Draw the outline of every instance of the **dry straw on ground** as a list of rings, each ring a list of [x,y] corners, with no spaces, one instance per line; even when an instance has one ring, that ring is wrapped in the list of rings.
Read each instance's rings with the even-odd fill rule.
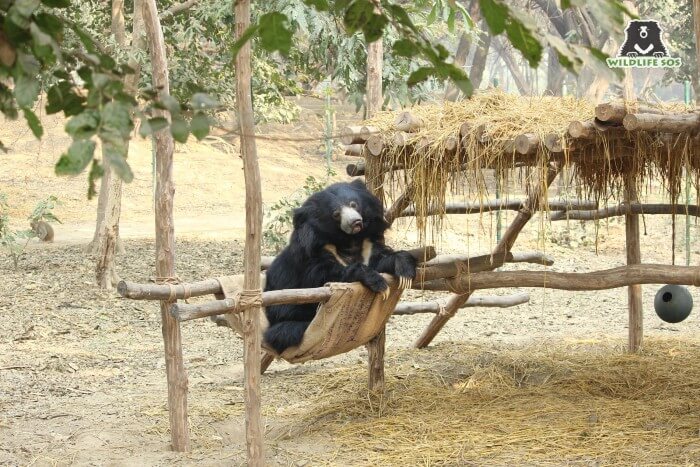
[[[623,175],[635,175],[635,182],[641,189],[652,180],[659,180],[673,198],[680,191],[683,167],[689,167],[696,181],[700,167],[698,144],[689,134],[671,135],[642,132],[611,136],[602,133],[598,138],[588,141],[573,141],[566,135],[570,121],[591,121],[594,117],[595,106],[589,101],[567,97],[538,96],[534,97],[516,96],[497,89],[475,94],[472,98],[460,102],[430,103],[412,107],[410,113],[425,122],[419,131],[409,134],[409,145],[397,145],[393,137],[396,131],[394,111],[381,113],[364,124],[377,127],[384,138],[385,149],[378,158],[384,167],[402,166],[409,168],[399,176],[389,177],[391,188],[413,182],[414,190],[411,197],[416,208],[417,226],[420,232],[425,233],[428,210],[444,211],[447,187],[466,196],[468,201],[480,201],[493,197],[486,185],[483,168],[496,169],[496,175],[505,187],[517,162],[528,167],[519,173],[525,190],[540,188],[539,184],[548,163],[554,159],[560,160],[574,177],[570,184],[578,187],[579,195],[603,200],[620,199]],[[541,144],[535,154],[516,155],[512,141],[522,134],[535,134],[542,142],[548,134],[561,135],[565,141],[563,154],[554,156]],[[447,141],[454,138],[459,140],[458,151],[446,151]],[[459,138],[460,126],[466,122],[470,123],[469,132],[464,139]],[[674,111],[684,111],[684,106],[665,106]],[[440,217],[433,226],[433,232],[439,227]],[[509,193],[501,193],[505,200]]]
[[[317,390],[308,404],[287,408],[283,413],[291,422],[284,436],[293,438],[301,433],[324,433],[340,448],[323,453],[324,461],[332,463],[339,459],[353,459],[353,465],[689,465],[700,462],[700,342],[652,340],[640,355],[625,355],[621,346],[596,341],[574,342],[556,347],[533,347],[493,350],[464,344],[447,344],[430,352],[414,351],[410,358],[390,359],[387,366],[387,394],[382,400],[367,393],[365,368],[308,374],[304,382],[310,386],[316,378]]]

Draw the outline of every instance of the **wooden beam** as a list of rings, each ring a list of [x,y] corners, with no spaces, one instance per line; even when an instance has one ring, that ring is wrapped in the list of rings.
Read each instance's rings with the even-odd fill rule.
[[[434,284],[442,283],[442,290],[451,290],[459,294],[466,294],[477,290],[501,288],[523,288],[527,287],[542,288],[576,291],[587,291],[611,289],[637,284],[671,284],[700,286],[700,272],[696,266],[676,266],[643,263],[587,273],[568,273],[545,271],[484,271],[453,279],[437,279]]]
[[[502,296],[472,296],[459,308],[478,307],[505,308],[515,306],[529,302],[529,294],[525,293],[519,293],[515,294]],[[440,302],[401,302],[396,307],[393,315],[410,315],[424,313],[439,313],[446,306]]]
[[[664,115],[650,114],[630,114],[626,115],[623,121],[624,127],[629,131],[652,131],[670,133],[689,133],[698,131],[700,127],[700,113],[689,113],[685,114]]]
[[[350,144],[345,147],[345,152],[343,153],[347,156],[354,157],[363,157],[363,148],[364,144]],[[365,163],[363,162],[358,162],[363,164]]]
[[[537,150],[540,143],[539,137],[537,135],[530,133],[522,134],[516,137],[514,141],[515,149],[516,152],[523,155],[534,154]]]
[[[538,190],[532,192],[495,248],[490,259],[490,269],[495,269],[505,262],[517,237],[539,206],[541,197],[546,195],[547,190],[559,172],[558,167],[548,166],[542,180],[542,193]],[[469,298],[471,291],[460,294],[455,294],[450,297],[445,308],[445,312],[435,316],[431,322],[414,344],[418,348],[423,348],[430,344],[434,338],[449,320]],[[446,290],[451,290],[451,283],[446,283]],[[431,280],[425,275],[422,280],[427,281]],[[465,276],[472,277],[472,273]]]
[[[156,185],[155,196],[155,209],[156,275],[166,280],[176,277],[175,266],[175,247],[173,205],[174,201],[173,164],[174,141],[170,129],[166,128],[154,133]],[[188,382],[183,360],[181,335],[179,323],[169,314],[169,307],[174,297],[168,296],[160,302],[168,393],[168,404],[172,450],[182,452],[190,450],[190,442],[187,415],[187,404]],[[145,31],[148,38],[152,68],[152,80],[154,88],[158,90],[160,100],[165,102],[169,95],[169,83],[167,57],[163,34],[155,0],[144,0],[142,8]],[[155,116],[164,117],[169,120],[170,116],[167,112],[155,109]]]
[[[621,124],[626,116],[629,114],[634,114],[645,113],[663,115],[672,113],[658,108],[642,105],[635,105],[631,106],[632,112],[628,112],[627,106],[621,102],[609,102],[597,105],[595,111],[595,117],[602,122]]]
[[[642,292],[641,285],[632,283],[628,287],[629,324],[628,333],[628,351],[634,353],[641,350],[643,338],[643,315]],[[625,216],[627,265],[636,265],[641,263],[640,233],[639,218],[639,214],[629,213]],[[630,204],[638,201],[636,186],[636,182],[634,175],[630,175],[625,178],[625,201]]]
[[[235,56],[236,84],[236,95],[242,159],[246,192],[245,201],[246,214],[245,219],[246,232],[244,250],[244,288],[249,291],[257,291],[261,289],[260,265],[262,222],[263,215],[262,210],[261,179],[258,162],[255,134],[252,97],[251,41],[246,41]],[[260,319],[261,307],[255,306],[244,311],[241,317],[243,331],[244,351],[244,388],[247,465],[254,467],[261,467],[265,465],[264,444],[264,426],[262,422],[260,385],[261,371],[260,366],[261,344]],[[251,0],[236,0],[234,4],[235,38],[240,41],[250,27],[251,9]]]
[[[550,221],[567,220],[597,220],[605,218],[627,215],[628,214],[659,215],[663,214],[670,215],[686,215],[700,217],[700,207],[697,205],[651,204],[631,203],[633,204],[622,204],[615,206],[607,207],[596,210],[572,210],[564,212],[555,212],[550,215]]]
[[[526,200],[513,200],[509,201],[501,200],[490,200],[483,203],[449,203],[445,206],[445,210],[444,214],[471,214],[503,210],[512,210],[517,211],[521,209]],[[584,200],[574,200],[570,201],[555,199],[553,200],[548,200],[548,210],[553,211],[584,210],[595,209],[597,205],[596,201]],[[411,206],[403,210],[398,217],[406,217],[415,216],[415,208]],[[428,210],[427,216],[442,215],[438,209],[432,208]],[[540,205],[534,209],[541,210]]]

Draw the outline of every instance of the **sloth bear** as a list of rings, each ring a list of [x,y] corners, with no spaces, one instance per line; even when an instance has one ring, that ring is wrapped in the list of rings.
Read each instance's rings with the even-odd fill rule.
[[[416,260],[406,251],[395,251],[384,245],[384,234],[389,226],[385,219],[381,202],[369,191],[361,180],[356,180],[351,183],[336,183],[310,196],[293,214],[293,230],[289,244],[276,258],[267,271],[265,291],[282,289],[319,287],[329,282],[360,282],[374,292],[379,293],[387,290],[388,285],[380,273],[387,273],[409,279],[416,278]],[[281,354],[286,348],[299,345],[308,326],[315,316],[318,303],[297,305],[291,304],[268,306],[265,312],[270,325],[264,333],[264,342]]]
[[[669,56],[662,39],[662,31],[657,21],[649,20],[631,20],[625,30],[626,38],[619,52],[619,56],[634,57],[657,57],[659,58]]]

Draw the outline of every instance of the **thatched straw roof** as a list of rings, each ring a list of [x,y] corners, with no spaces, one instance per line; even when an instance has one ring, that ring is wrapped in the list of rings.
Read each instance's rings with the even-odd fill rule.
[[[699,114],[680,105],[656,107],[612,103],[596,107],[588,101],[567,97],[522,97],[490,89],[461,102],[417,105],[405,113],[384,112],[354,128],[357,134],[346,139],[347,143],[363,143],[367,162],[388,171],[403,169],[402,175],[390,176],[391,184],[413,182],[412,202],[415,207],[418,227],[424,229],[428,210],[445,206],[447,186],[483,201],[487,195],[484,169],[495,169],[498,178],[507,179],[515,167],[527,167],[523,180],[527,189],[531,181],[539,180],[549,163],[558,162],[570,174],[581,195],[598,199],[607,199],[621,195],[624,177],[640,189],[653,179],[663,184],[674,201],[679,192],[684,168],[688,170],[696,187],[700,166],[700,143],[695,133],[700,126]]]

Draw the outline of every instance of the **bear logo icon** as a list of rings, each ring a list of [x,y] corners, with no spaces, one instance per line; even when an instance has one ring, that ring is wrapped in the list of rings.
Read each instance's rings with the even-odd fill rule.
[[[618,57],[653,57],[660,58],[669,56],[667,49],[662,39],[662,30],[658,22],[654,20],[632,20],[628,24],[625,30],[626,37],[624,42],[619,51]]]

